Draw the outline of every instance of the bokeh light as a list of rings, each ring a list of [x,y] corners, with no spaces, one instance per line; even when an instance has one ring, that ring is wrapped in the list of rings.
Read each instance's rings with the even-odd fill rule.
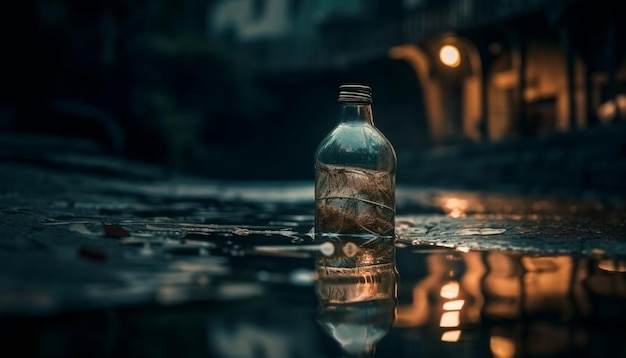
[[[455,68],[459,66],[461,62],[461,57],[458,48],[452,45],[444,45],[439,52],[439,57],[442,63],[447,66]]]

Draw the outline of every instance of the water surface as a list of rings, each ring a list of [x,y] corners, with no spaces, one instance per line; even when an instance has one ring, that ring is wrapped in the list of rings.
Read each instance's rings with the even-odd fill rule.
[[[6,243],[3,249],[0,276],[0,335],[8,347],[15,346],[26,356],[338,357],[346,353],[383,357],[448,356],[492,357],[601,356],[626,356],[626,283],[625,210],[618,204],[594,200],[585,201],[399,187],[394,264],[372,271],[352,273],[349,279],[338,281],[319,276],[314,258],[325,250],[313,237],[313,189],[310,183],[266,183],[226,184],[201,181],[139,182],[124,180],[72,180],[72,201],[62,195],[44,201],[19,194],[13,198],[14,206],[3,209],[3,215],[37,217],[37,243],[43,247],[37,254]]]

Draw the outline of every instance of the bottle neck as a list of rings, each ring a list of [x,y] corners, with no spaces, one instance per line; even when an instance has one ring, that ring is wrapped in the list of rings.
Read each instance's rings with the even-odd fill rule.
[[[339,118],[339,123],[360,122],[369,124],[374,125],[373,121],[372,108],[371,103],[362,103],[342,102],[341,106]]]

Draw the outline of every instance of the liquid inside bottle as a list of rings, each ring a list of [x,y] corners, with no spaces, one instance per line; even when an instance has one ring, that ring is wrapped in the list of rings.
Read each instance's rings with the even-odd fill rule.
[[[395,220],[395,183],[396,155],[391,143],[374,125],[373,121],[371,101],[371,88],[363,85],[341,85],[339,98],[340,106],[339,123],[321,142],[315,156],[316,181],[315,190],[315,228],[316,240],[333,242],[334,252],[328,256],[325,265],[340,267],[353,267],[383,263],[383,259],[393,247]]]
[[[366,169],[355,167],[319,164],[317,168],[317,175],[316,190],[319,195],[316,201],[316,224],[322,235],[329,234],[373,235],[383,237],[393,237],[395,212],[394,205],[394,179],[389,172]]]

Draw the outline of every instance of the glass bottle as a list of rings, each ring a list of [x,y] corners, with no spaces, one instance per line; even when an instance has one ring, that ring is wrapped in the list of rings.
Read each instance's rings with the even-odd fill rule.
[[[316,240],[333,242],[333,251],[328,257],[334,266],[353,267],[382,263],[378,258],[388,256],[388,251],[393,250],[395,222],[395,188],[396,154],[390,142],[373,124],[371,87],[365,85],[345,84],[339,87],[340,114],[338,124],[321,142],[315,155],[315,230]]]

